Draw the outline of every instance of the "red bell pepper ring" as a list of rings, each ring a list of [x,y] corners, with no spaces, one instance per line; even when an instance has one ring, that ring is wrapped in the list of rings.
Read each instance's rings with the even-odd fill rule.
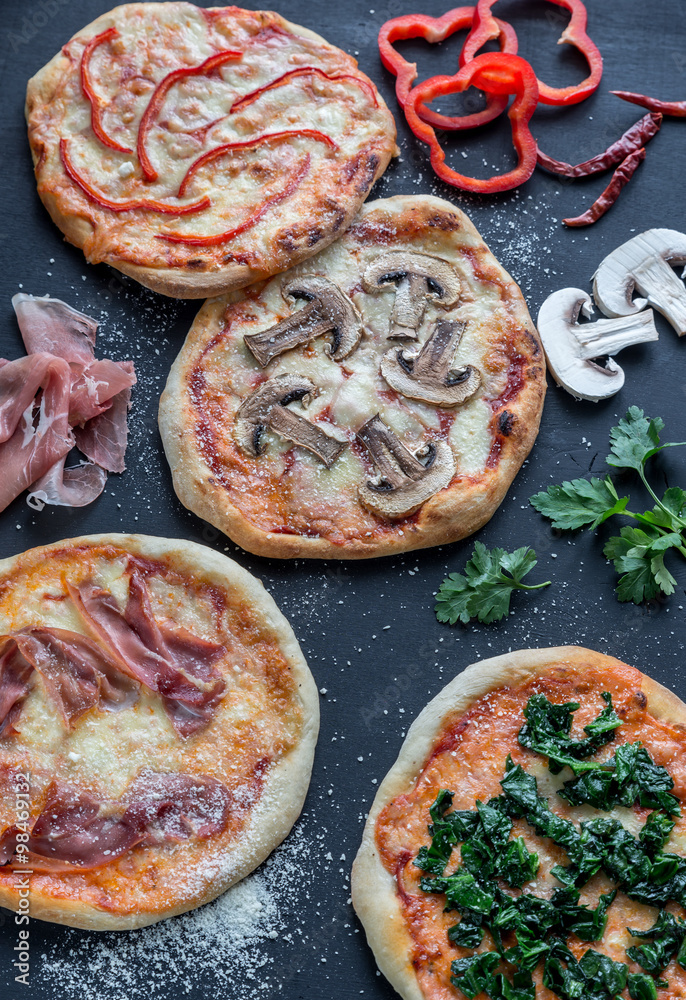
[[[432,168],[441,179],[460,189],[477,193],[496,193],[516,188],[530,178],[536,165],[537,145],[528,125],[538,103],[538,88],[535,74],[529,63],[518,56],[500,53],[486,53],[473,59],[454,76],[440,76],[427,80],[410,91],[405,108],[408,124],[418,138],[430,146]],[[513,143],[518,155],[518,166],[511,171],[485,179],[472,178],[458,173],[445,163],[445,153],[432,126],[422,120],[418,109],[423,103],[444,95],[463,92],[472,85],[490,95],[502,96],[515,95],[508,113],[511,122]]]
[[[104,103],[94,90],[90,76],[90,60],[96,48],[102,44],[119,37],[119,33],[116,28],[112,27],[107,30],[91,38],[84,47],[80,67],[80,76],[82,92],[91,106],[91,123],[92,131],[103,145],[116,151],[124,153],[133,153],[132,149],[122,145],[107,135],[102,124],[102,114],[105,107]]]
[[[569,23],[560,37],[558,44],[569,43],[579,50],[588,63],[591,72],[581,83],[565,88],[553,88],[538,80],[540,103],[559,106],[575,104],[584,100],[598,88],[602,77],[603,63],[601,54],[586,32],[587,22],[587,11],[581,0],[548,0],[570,11],[572,16]],[[492,15],[492,8],[498,0],[478,0],[472,29],[464,45],[460,59],[460,65],[466,65],[487,42],[498,37],[497,19]]]
[[[619,97],[624,100],[645,108],[651,112],[660,113],[664,115],[678,117],[686,117],[686,101],[667,102],[660,100],[641,94],[623,91],[611,91],[612,94]]]
[[[393,46],[393,42],[413,38],[421,38],[430,43],[439,43],[458,31],[471,28],[475,7],[458,7],[437,18],[421,14],[411,14],[389,20],[381,27],[378,40],[381,59],[386,69],[396,76],[396,95],[399,103],[404,109],[411,88],[418,75],[416,64],[408,62]],[[459,119],[434,112],[422,106],[418,107],[419,116],[430,124],[442,129],[473,128],[490,122],[504,111],[507,106],[507,96],[490,95],[486,109]],[[518,46],[517,37],[512,26],[494,17],[501,51],[516,55]]]

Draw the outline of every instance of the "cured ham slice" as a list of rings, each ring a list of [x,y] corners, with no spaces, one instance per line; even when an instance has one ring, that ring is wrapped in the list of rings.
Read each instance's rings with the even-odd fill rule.
[[[120,708],[131,704],[136,699],[139,684],[120,672],[108,659],[101,647],[86,637],[74,632],[57,628],[36,628],[15,632],[12,637],[26,662],[40,674],[50,699],[58,709],[67,727],[71,729],[78,718],[95,705],[105,708]]]
[[[14,725],[20,713],[23,702],[30,689],[30,678],[33,668],[25,659],[19,650],[16,642],[11,637],[0,638],[0,737],[12,735],[17,732]]]
[[[110,407],[104,412],[90,420],[84,428],[75,428],[75,438],[80,451],[89,459],[111,472],[122,473],[125,469],[125,454],[128,436],[127,414],[130,407],[131,388],[124,388],[113,399]],[[132,362],[125,362],[121,365],[130,365],[133,372]]]
[[[146,583],[138,570],[130,572],[129,593],[126,609],[122,612],[112,594],[90,583],[84,583],[75,588],[68,584],[70,595],[91,631],[108,649],[125,672],[161,695],[166,712],[178,734],[185,737],[191,736],[207,725],[225,691],[225,682],[213,665],[227,653],[224,646],[206,641],[184,630],[172,629],[156,620],[152,613]]]
[[[27,843],[29,864],[33,871],[89,870],[100,867],[119,857],[135,846],[206,838],[224,831],[234,799],[226,786],[212,777],[173,773],[144,772],[132,783],[122,801],[106,800],[64,782],[52,782],[42,811],[34,823]],[[5,831],[0,842],[0,864],[7,864],[15,852],[17,828],[13,827]]]
[[[65,469],[66,455],[56,463],[38,480],[32,484],[27,500],[28,505],[37,510],[42,510],[45,504],[74,507],[86,506],[95,500],[103,491],[107,480],[107,471],[98,464],[88,462]]]
[[[0,366],[0,467],[2,474],[0,481],[0,510],[2,510],[25,489],[42,476],[57,462],[68,454],[74,443],[68,420],[71,371],[66,361],[46,353],[40,353]]]
[[[132,361],[95,360],[94,349],[98,323],[57,299],[35,297],[21,293],[12,299],[28,357],[11,362],[0,358],[0,467],[4,473],[0,489],[0,512],[28,486],[32,491],[26,501],[39,511],[45,503],[66,506],[86,506],[103,491],[108,472],[124,472],[124,457],[127,441],[127,420],[131,386],[137,382]],[[75,443],[90,462],[65,469],[67,455]]]
[[[61,300],[48,297],[39,297],[21,293],[13,295],[12,302],[27,353],[49,353],[70,362],[87,366],[94,360],[94,348],[98,323],[91,318],[77,311]]]

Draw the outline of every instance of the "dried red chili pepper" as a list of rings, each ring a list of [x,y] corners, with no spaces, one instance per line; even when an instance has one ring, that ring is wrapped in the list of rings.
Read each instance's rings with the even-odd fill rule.
[[[234,50],[225,50],[210,57],[202,63],[196,66],[179,69],[171,72],[159,83],[153,92],[149,102],[139,124],[137,142],[137,151],[144,178],[148,182],[154,181],[159,177],[149,158],[145,146],[147,136],[154,123],[169,90],[176,82],[187,77],[209,73],[229,61],[241,58],[242,53]]]
[[[601,154],[574,166],[550,157],[538,150],[537,163],[541,166],[553,173],[571,178],[585,177],[614,167],[634,151],[643,147],[659,131],[663,115],[652,113],[645,116],[635,124]]]
[[[353,74],[329,74],[319,68],[311,66],[306,66],[289,71],[267,84],[245,95],[234,102],[230,109],[230,113],[235,113],[257,100],[263,93],[287,84],[292,79],[306,75],[315,75],[330,81],[349,81],[366,91],[376,107],[379,107],[374,87],[367,81],[360,78]]]
[[[643,107],[651,111],[674,117],[686,117],[686,101],[669,102],[663,101],[641,94],[623,91],[611,91],[611,93],[626,101]]]
[[[233,238],[255,225],[266,213],[269,209],[283,201],[293,193],[304,177],[309,169],[311,159],[309,154],[306,154],[295,174],[288,183],[281,191],[265,200],[257,210],[242,223],[232,229],[219,234],[207,236],[187,235],[174,233],[158,234],[155,238],[163,241],[198,246],[211,246],[220,244]]]
[[[166,214],[181,215],[195,213],[210,207],[211,203],[209,198],[205,197],[198,201],[186,205],[176,206],[150,199],[136,199],[123,202],[111,200],[100,194],[79,174],[70,157],[67,139],[61,138],[59,147],[61,160],[66,173],[75,184],[85,193],[88,198],[97,204],[114,212],[121,212],[137,210],[147,210]]]
[[[605,214],[616,201],[623,188],[629,181],[640,164],[645,158],[646,153],[645,149],[641,148],[627,156],[615,171],[609,184],[599,197],[586,212],[577,217],[563,219],[564,224],[571,227],[579,227],[592,224]]]
[[[201,155],[191,165],[184,176],[179,187],[178,197],[184,197],[188,185],[197,171],[203,166],[228,152],[245,149],[268,142],[281,140],[296,136],[316,139],[325,143],[336,150],[340,147],[327,135],[317,130],[311,129],[297,129],[293,130],[269,133],[247,140],[239,142],[226,143],[218,146]]]
[[[601,79],[603,63],[601,54],[586,32],[587,22],[587,11],[581,0],[548,0],[572,12],[570,21],[560,37],[559,43],[569,43],[579,50],[588,63],[591,72],[581,83],[565,88],[553,88],[538,80],[540,103],[555,105],[568,105],[581,102],[598,88]],[[492,13],[492,8],[498,0],[478,0],[472,29],[465,43],[460,60],[461,65],[466,65],[486,42],[498,37],[498,30],[496,20]]]
[[[431,163],[437,175],[446,182],[461,189],[478,193],[493,193],[513,189],[529,179],[536,165],[537,146],[528,125],[538,103],[538,89],[535,75],[529,63],[518,56],[500,53],[486,53],[473,59],[454,76],[435,77],[424,82],[410,91],[405,108],[408,124],[417,137],[429,145],[431,152]],[[420,118],[418,109],[421,104],[447,94],[462,92],[472,85],[489,94],[501,96],[514,94],[515,98],[508,112],[511,123],[513,143],[518,155],[518,165],[514,170],[486,179],[477,179],[460,174],[445,164],[445,153],[440,144],[433,127]]]
[[[94,133],[100,142],[107,147],[122,153],[133,153],[132,149],[122,145],[107,135],[102,124],[102,115],[105,105],[94,89],[90,77],[90,60],[95,49],[105,42],[120,37],[117,28],[112,27],[107,30],[91,38],[85,46],[82,55],[80,69],[81,88],[84,95],[91,105],[91,126]]]
[[[421,14],[411,14],[389,20],[380,29],[378,41],[381,59],[384,65],[396,78],[396,95],[399,103],[404,108],[413,82],[417,76],[416,64],[408,62],[393,46],[394,41],[420,37],[431,43],[437,43],[457,32],[471,27],[475,11],[475,7],[460,7],[449,11],[438,19]],[[421,106],[417,109],[421,118],[436,127],[446,129],[473,128],[491,121],[505,110],[508,102],[506,96],[491,95],[486,108],[479,112],[458,119],[443,115]],[[498,31],[497,35],[502,53],[516,54],[518,45],[516,33],[509,24],[494,18]]]

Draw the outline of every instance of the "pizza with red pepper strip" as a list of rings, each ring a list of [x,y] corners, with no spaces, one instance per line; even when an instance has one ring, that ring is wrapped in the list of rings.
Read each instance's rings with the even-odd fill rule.
[[[686,706],[674,694],[634,668],[611,657],[576,646],[516,651],[471,665],[446,686],[418,716],[373,802],[353,870],[351,898],[381,970],[405,1000],[572,1000],[668,1000],[686,995]]]
[[[306,28],[291,24],[275,13],[229,7],[204,9],[185,2],[125,4],[98,18],[71,39],[53,59],[29,81],[26,110],[39,194],[54,221],[91,263],[106,262],[154,290],[172,296],[198,298],[225,292],[281,271],[319,251],[344,231],[396,150],[394,121],[372,81],[359,71],[355,60]]]
[[[317,689],[290,627],[259,582],[231,560],[199,544],[145,536],[112,534],[81,537],[34,549],[0,562],[0,905],[32,917],[99,931],[141,927],[209,902],[254,869],[285,838],[300,812],[309,782],[319,718]]]
[[[539,339],[518,286],[497,262],[468,218],[450,203],[431,196],[399,196],[366,204],[345,234],[322,253],[270,281],[208,301],[200,311],[170,374],[160,407],[160,427],[177,494],[185,505],[251,552],[274,557],[366,558],[451,542],[473,533],[491,517],[536,439],[545,391],[545,365]]]

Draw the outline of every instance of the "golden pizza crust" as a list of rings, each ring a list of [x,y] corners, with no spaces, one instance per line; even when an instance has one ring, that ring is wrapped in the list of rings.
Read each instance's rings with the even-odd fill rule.
[[[363,252],[401,245],[418,251],[452,254],[458,260],[464,246],[465,259],[473,259],[487,294],[497,294],[497,308],[503,336],[493,333],[489,348],[494,367],[506,368],[515,358],[521,366],[522,386],[510,399],[508,383],[501,398],[493,400],[493,445],[500,448],[494,466],[474,475],[461,475],[460,462],[453,482],[426,502],[415,515],[395,523],[378,517],[341,541],[303,532],[284,532],[279,524],[272,530],[256,522],[242,506],[246,493],[260,488],[252,482],[241,490],[241,475],[236,475],[234,493],[225,488],[203,454],[195,434],[199,416],[191,387],[196,367],[202,368],[204,354],[236,316],[240,325],[242,308],[258,310],[269,295],[274,299],[274,282],[207,302],[198,313],[182,351],[172,367],[160,406],[160,429],[177,494],[184,505],[221,530],[248,551],[262,556],[352,559],[383,556],[460,540],[475,532],[492,517],[533,444],[538,431],[545,392],[545,363],[539,340],[519,288],[491,254],[468,217],[450,203],[431,196],[399,196],[366,204],[349,230],[335,245],[294,272],[327,274],[330,260],[361,244]],[[288,352],[267,367],[264,375],[270,378],[282,360],[290,371],[298,372],[298,359],[313,349],[308,345]],[[259,373],[258,365],[245,349],[230,363]],[[434,310],[434,319],[459,315],[460,302],[453,310]],[[275,314],[271,305],[263,313],[279,319],[292,311],[281,302],[282,313]],[[416,414],[422,410],[402,397],[401,404]],[[390,398],[396,395],[379,376],[379,385]],[[256,322],[256,329],[266,329],[270,324],[262,315]],[[258,482],[260,458],[249,461]],[[506,434],[497,432],[499,418],[505,417]],[[368,298],[355,300],[365,316]],[[408,236],[395,242],[392,234],[405,232]],[[303,450],[295,448],[296,462]],[[387,340],[380,351],[392,346]],[[354,353],[342,363],[354,361]]]
[[[72,134],[64,123],[65,88],[75,88],[69,113],[74,113],[74,99],[83,103],[82,113],[89,116],[89,106],[77,84],[80,62],[65,55],[73,41],[79,44],[150,9],[158,14],[175,9],[178,24],[200,9],[183,1],[157,4],[133,3],[117,7],[87,25],[27,83],[26,116],[39,196],[67,240],[83,250],[90,263],[105,262],[155,291],[172,297],[201,298],[221,294],[284,270],[324,248],[348,226],[377,179],[383,174],[392,156],[397,155],[395,121],[372,81],[358,70],[356,61],[309,29],[290,22],[273,12],[245,11],[238,8],[207,8],[203,17],[222,10],[235,10],[242,20],[252,19],[256,30],[264,24],[291,35],[294,61],[275,62],[274,77],[305,62],[356,76],[374,91],[376,105],[367,99],[368,107],[351,112],[345,144],[329,162],[316,165],[316,185],[305,176],[300,189],[272,209],[252,228],[214,247],[156,243],[147,237],[168,229],[171,216],[152,212],[147,234],[140,228],[131,232],[119,220],[140,221],[141,212],[114,213],[94,203],[66,176],[58,150],[60,137]],[[219,208],[187,217],[202,220],[205,232],[221,232],[236,223],[235,211]],[[301,116],[280,124],[267,112],[263,131],[309,127],[307,102],[300,100]],[[102,160],[111,174],[113,152],[102,146]],[[338,100],[335,88],[326,99],[333,108]],[[230,141],[247,137],[241,130]],[[147,195],[140,187],[135,196]]]
[[[172,847],[134,849],[129,853],[153,854],[154,878],[173,887],[162,905],[138,907],[135,912],[117,912],[116,885],[104,907],[74,895],[70,885],[61,893],[57,876],[52,892],[40,890],[33,875],[30,890],[30,916],[91,930],[127,930],[147,925],[208,903],[255,869],[285,838],[300,814],[309,784],[319,725],[319,700],[316,686],[292,629],[262,584],[233,560],[197,543],[143,535],[101,534],[65,540],[0,561],[0,584],[27,559],[50,560],[51,554],[70,546],[113,546],[132,555],[163,562],[187,579],[230,594],[232,599],[243,602],[258,619],[262,644],[273,643],[287,664],[302,723],[296,743],[267,770],[260,796],[234,842],[224,833],[193,844],[191,854],[183,843]],[[0,905],[17,911],[19,903],[18,890],[0,884]],[[15,746],[21,759],[21,734],[5,744],[4,759]],[[192,863],[195,882],[184,885]],[[8,625],[0,616],[0,632]],[[188,742],[202,740],[202,731]],[[182,887],[174,897],[177,881]],[[191,746],[183,752],[191,757]]]
[[[351,892],[354,908],[364,927],[368,941],[381,971],[404,1000],[426,1000],[410,959],[414,946],[399,900],[396,881],[381,861],[376,841],[377,822],[383,809],[397,797],[410,792],[446,725],[466,712],[485,695],[502,687],[517,688],[528,681],[568,667],[573,672],[593,672],[595,668],[610,668],[617,666],[635,672],[637,688],[646,696],[649,710],[656,718],[686,728],[686,706],[674,693],[635,669],[612,657],[579,646],[562,646],[546,648],[518,650],[472,664],[454,678],[421,712],[410,728],[396,760],[379,787],[366,821],[362,842],[352,868]]]

